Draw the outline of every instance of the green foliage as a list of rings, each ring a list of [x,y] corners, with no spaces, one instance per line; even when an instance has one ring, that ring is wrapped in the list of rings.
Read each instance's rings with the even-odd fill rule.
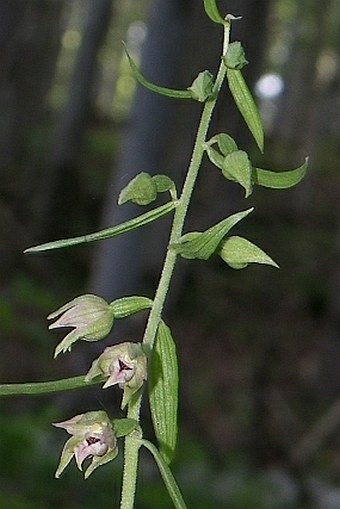
[[[149,374],[149,395],[150,407],[154,430],[158,441],[161,453],[167,463],[170,463],[174,455],[177,439],[178,376],[178,364],[176,352],[176,346],[169,328],[162,320],[158,328],[156,340],[151,356]]]

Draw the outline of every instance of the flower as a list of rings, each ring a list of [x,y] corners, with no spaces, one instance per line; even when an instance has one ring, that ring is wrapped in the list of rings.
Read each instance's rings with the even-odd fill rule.
[[[103,388],[118,384],[120,388],[124,390],[122,403],[121,407],[124,408],[130,400],[134,393],[140,389],[147,377],[147,358],[140,343],[125,342],[120,344],[105,348],[104,352],[93,362],[91,367],[85,377],[85,381],[90,381],[96,378],[106,378]]]
[[[59,478],[61,474],[70,462],[73,456],[79,469],[82,470],[82,465],[85,459],[92,458],[92,461],[86,470],[84,475],[85,479],[98,467],[114,459],[118,453],[118,449],[116,445],[116,438],[114,434],[110,419],[104,411],[94,411],[78,415],[68,420],[53,424],[54,426],[65,429],[72,437],[66,442],[62,451],[60,461],[54,477]]]
[[[73,328],[57,346],[55,350],[54,358],[62,352],[70,351],[73,343],[80,339],[87,341],[97,341],[107,336],[111,330],[114,319],[114,314],[108,303],[100,297],[91,294],[87,294],[76,298],[58,309],[47,317],[49,320],[57,318],[55,322],[49,325],[49,329],[64,327]]]

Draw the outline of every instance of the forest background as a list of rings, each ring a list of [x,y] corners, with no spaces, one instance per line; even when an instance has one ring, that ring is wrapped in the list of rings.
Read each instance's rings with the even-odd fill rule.
[[[258,153],[227,93],[218,104],[212,132],[229,132],[249,151],[256,166],[281,170],[299,166],[307,154],[311,157],[308,175],[298,187],[286,192],[257,189],[250,201],[257,213],[243,226],[247,237],[264,248],[280,265],[280,270],[257,266],[234,272],[218,260],[204,264],[182,261],[178,266],[166,311],[177,339],[181,373],[180,441],[174,469],[189,506],[198,509],[284,509],[338,508],[340,504],[340,337],[340,174],[339,170],[340,142],[340,10],[338,0],[234,0],[220,1],[221,11],[243,16],[233,25],[232,38],[242,40],[249,64],[244,71],[259,103],[266,130],[266,155]],[[52,353],[58,338],[47,331],[46,315],[76,295],[91,291],[110,300],[129,294],[153,295],[168,235],[167,220],[109,242],[38,256],[22,255],[25,248],[50,240],[83,234],[115,224],[141,212],[137,206],[116,206],[120,189],[139,171],[169,174],[180,187],[190,155],[200,110],[199,105],[176,103],[136,87],[120,42],[123,38],[148,79],[169,87],[186,88],[203,68],[215,72],[221,43],[219,31],[206,17],[198,0],[1,0],[0,5],[0,274],[0,375],[2,383],[52,379],[82,374],[99,351],[96,343],[89,354],[81,343],[74,354],[52,361]],[[75,467],[57,481],[53,479],[63,439],[49,424],[99,406],[119,418],[118,392],[92,389],[65,395],[2,400],[0,424],[0,508],[19,509],[118,507],[120,476],[119,460],[84,482]],[[226,186],[207,160],[193,202],[188,228],[202,230],[245,205],[241,190],[232,184]],[[137,509],[172,507],[154,469],[145,456],[138,490]],[[140,339],[145,317],[118,324],[109,340]]]

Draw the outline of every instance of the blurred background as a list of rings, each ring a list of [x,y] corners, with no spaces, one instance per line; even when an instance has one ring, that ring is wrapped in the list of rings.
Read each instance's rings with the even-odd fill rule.
[[[259,167],[282,170],[298,167],[309,154],[311,164],[305,181],[290,191],[258,189],[245,201],[242,189],[228,181],[205,159],[188,219],[187,230],[202,230],[234,212],[255,205],[255,211],[237,230],[267,251],[280,264],[280,270],[253,265],[242,271],[233,271],[216,258],[207,262],[179,260],[165,314],[177,341],[181,375],[180,435],[178,453],[173,467],[189,507],[197,509],[334,509],[340,507],[340,262],[340,142],[340,5],[338,0],[220,0],[221,11],[243,16],[233,24],[232,38],[243,42],[249,63],[244,73],[261,109],[266,131],[265,155],[259,154],[225,87],[220,97],[210,133],[229,132]],[[92,291],[110,300],[133,293],[152,297],[157,282],[169,231],[169,220],[163,219],[136,232],[110,241],[34,256],[23,255],[23,249],[39,243],[97,231],[145,211],[137,206],[117,206],[118,193],[137,172],[168,173],[181,188],[191,151],[202,105],[172,101],[136,87],[122,48],[122,38],[149,80],[168,87],[187,88],[201,70],[217,71],[220,56],[221,30],[205,16],[201,0],[0,0],[0,329],[1,335],[0,382],[42,381],[83,374],[105,345],[124,339],[140,340],[146,317],[142,314],[117,324],[110,338],[99,344],[78,343],[71,354],[53,361],[53,350],[63,335],[47,331],[46,315],[77,295]],[[104,392],[96,388],[62,395],[1,399],[0,438],[0,509],[68,509],[119,508],[121,459],[98,470],[85,483],[73,463],[58,482],[53,476],[66,434],[50,425],[87,410],[105,409],[112,417],[124,416],[119,409],[120,395],[116,387]],[[145,452],[138,486],[137,509],[172,508],[151,458]],[[153,438],[146,407],[145,436]]]

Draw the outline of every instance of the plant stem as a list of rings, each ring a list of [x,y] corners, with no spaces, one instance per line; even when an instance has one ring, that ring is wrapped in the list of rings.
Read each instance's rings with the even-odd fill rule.
[[[178,242],[181,237],[187,212],[205,150],[204,146],[212,115],[226,72],[226,68],[221,58],[221,61],[214,86],[213,97],[204,104],[190,163],[179,201],[175,211],[167,252],[152,307],[149,316],[143,339],[143,343],[147,351],[151,351],[155,340],[157,330],[175,266],[177,254],[171,247],[172,244]],[[128,435],[125,440],[123,483],[120,509],[133,509],[135,494],[138,465],[138,451],[140,444],[134,436]],[[139,421],[142,394],[129,408],[127,417]],[[230,23],[226,20],[224,28],[223,57],[226,53],[228,48],[230,31]]]
[[[78,376],[70,378],[52,381],[42,382],[16,383],[10,384],[0,384],[0,397],[7,396],[34,395],[40,395],[50,393],[84,388],[102,382],[85,382],[85,376]]]

